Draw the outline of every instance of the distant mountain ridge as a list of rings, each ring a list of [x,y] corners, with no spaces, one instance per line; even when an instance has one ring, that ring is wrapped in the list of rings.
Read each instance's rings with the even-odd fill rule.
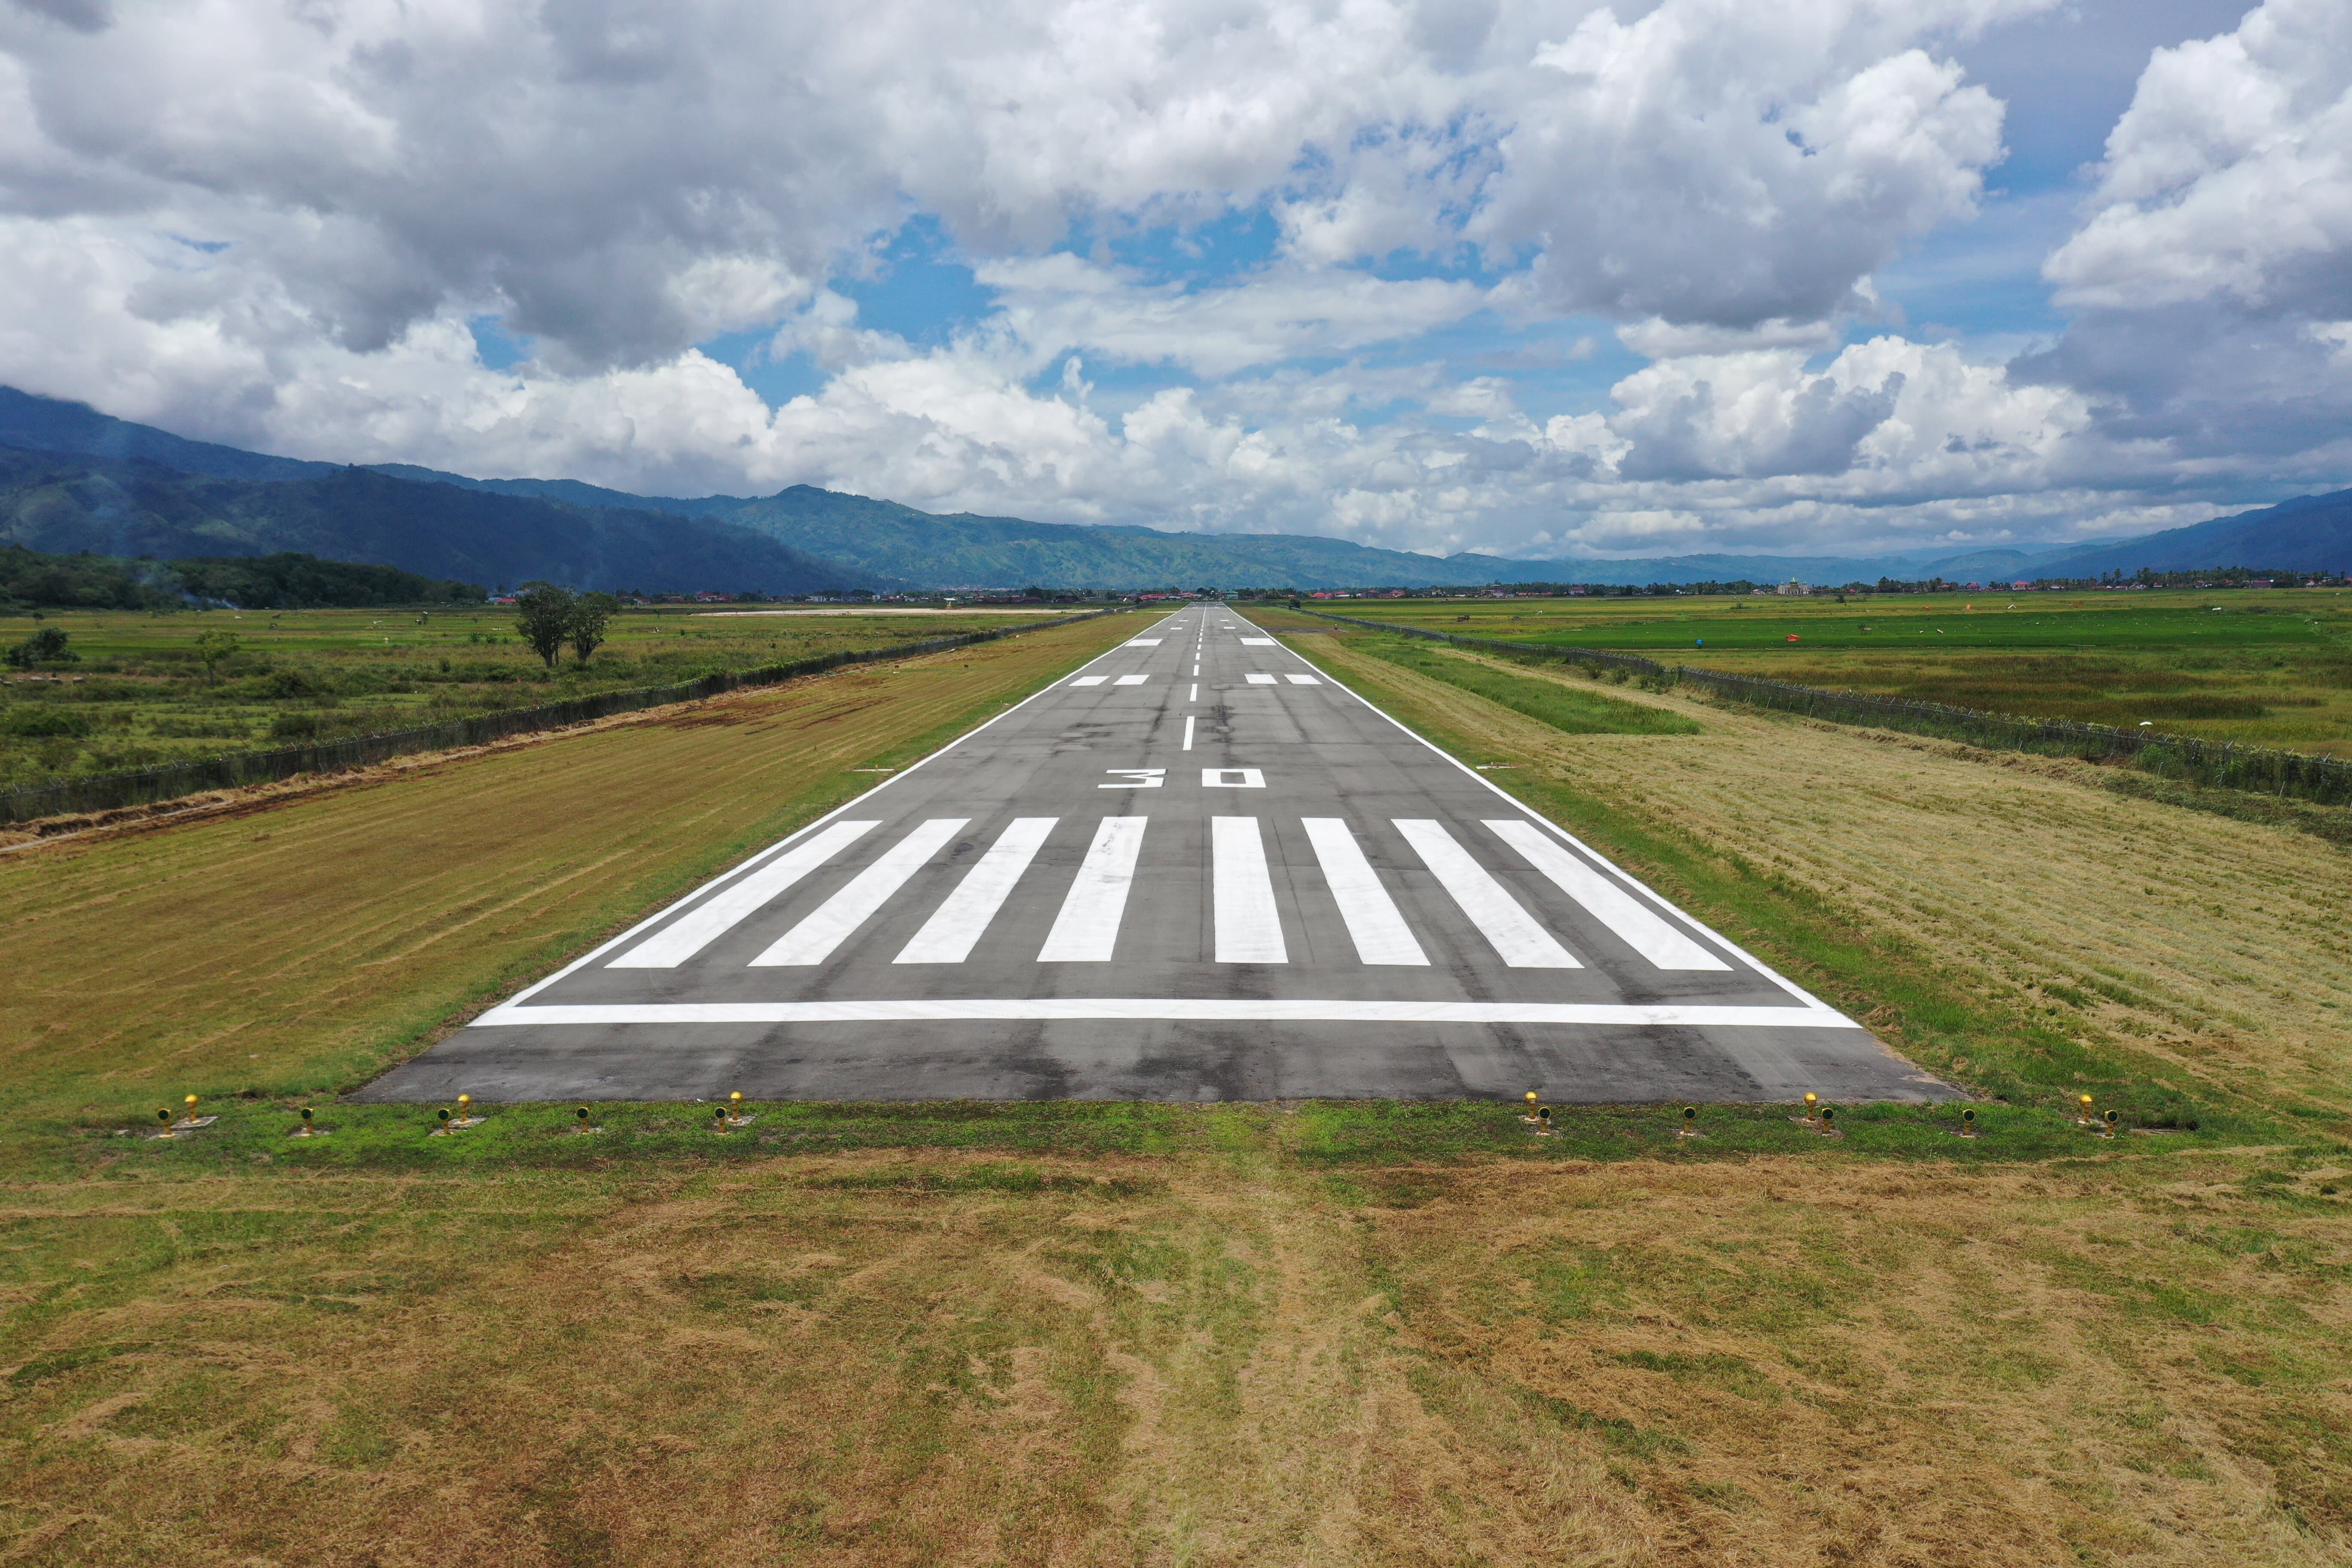
[[[2336,571],[2352,564],[2352,491],[2299,500],[2137,540],[2079,545],[1860,557],[1706,554],[1628,560],[1516,560],[1466,552],[1441,559],[1312,535],[1172,533],[1141,527],[1060,524],[968,513],[932,514],[896,502],[797,485],[766,497],[644,497],[567,479],[482,479],[399,463],[350,468],[191,440],[73,404],[0,387],[0,448],[1,513],[0,537],[45,550],[168,554],[304,551],[331,559],[378,561],[437,576],[509,584],[533,577],[604,587],[761,589],[1045,586],[1049,588],[1470,586],[1512,582],[1657,583],[2004,578],[2233,566]],[[89,472],[79,479],[57,470],[36,481],[24,460],[30,453],[79,456]]]

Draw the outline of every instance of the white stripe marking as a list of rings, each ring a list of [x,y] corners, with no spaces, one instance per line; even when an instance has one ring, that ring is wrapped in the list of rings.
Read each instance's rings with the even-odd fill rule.
[[[1041,963],[1110,961],[1148,819],[1143,816],[1104,817],[1037,959]]]
[[[1270,637],[1242,637],[1238,639],[1241,646],[1249,647],[1269,647],[1277,646],[1276,639]]]
[[[880,823],[874,821],[837,821],[791,848],[758,870],[738,879],[645,942],[609,963],[608,968],[674,968],[685,962]]]
[[[1270,673],[1247,673],[1244,678],[1247,683],[1253,685],[1277,685],[1277,677]]]
[[[815,965],[824,962],[913,876],[941,847],[966,826],[970,819],[927,819],[750,963],[752,967]]]
[[[1291,684],[1305,686],[1318,686],[1322,683],[1318,677],[1310,674],[1286,673],[1286,678]]]
[[[1124,646],[1134,647],[1155,647],[1160,645],[1162,639],[1153,638],[1139,638],[1131,640]]]
[[[1526,820],[1489,820],[1485,825],[1523,856],[1531,865],[1659,969],[1691,971],[1727,971],[1730,966],[1627,894],[1619,885],[1604,878]]]
[[[1430,962],[1344,821],[1338,818],[1306,818],[1302,822],[1361,962],[1368,965],[1427,965]]]
[[[1434,820],[1397,819],[1394,824],[1471,921],[1475,924],[1508,966],[1516,968],[1581,968],[1580,963],[1529,917],[1514,898]]]
[[[1054,817],[1016,817],[893,962],[899,963],[962,963],[1005,901],[1058,819]]]
[[[615,1005],[504,1005],[474,1019],[475,1026],[575,1026],[991,1021],[1171,1020],[1192,1022],[1296,1022],[1493,1025],[1516,1024],[1601,1027],[1860,1029],[1861,1026],[1828,1008],[1798,1006],[1435,1002],[1291,999],[1106,998],[966,999]]]
[[[1194,739],[1194,730],[1196,720],[1195,716],[1187,716],[1181,749],[1187,751],[1192,749]]]
[[[1257,818],[1219,816],[1213,818],[1213,900],[1215,932],[1215,961],[1222,963],[1286,963],[1286,952]]]
[[[1148,674],[1130,674],[1118,676],[1114,683],[1118,686],[1135,686],[1144,684],[1148,679]]]
[[[1195,684],[1191,687],[1187,701],[1196,701],[1198,698],[1198,686]]]
[[[1103,676],[1084,676],[1072,680],[1069,684],[1074,687],[1095,687],[1105,683],[1109,678]]]

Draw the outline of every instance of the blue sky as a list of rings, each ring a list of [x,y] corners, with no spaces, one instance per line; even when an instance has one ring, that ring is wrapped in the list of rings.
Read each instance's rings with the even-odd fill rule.
[[[2352,479],[2352,26],[2339,0],[1792,0],[1764,9],[1740,0],[1297,0],[1238,10],[1207,0],[879,0],[850,16],[730,0],[612,0],[595,8],[438,0],[313,25],[266,7],[201,11],[142,0],[99,9],[20,2],[0,15],[1,119],[0,375],[176,430],[290,453],[702,494],[815,483],[929,507],[1171,528],[1315,532],[1414,550],[1539,556],[1966,547],[2141,532]]]

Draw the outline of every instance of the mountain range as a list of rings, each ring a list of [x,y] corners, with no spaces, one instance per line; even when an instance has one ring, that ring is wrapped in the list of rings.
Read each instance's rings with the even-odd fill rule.
[[[402,464],[353,467],[277,457],[182,437],[71,403],[0,387],[0,540],[54,553],[174,556],[257,555],[293,551],[502,587],[534,579],[656,593],[711,589],[797,595],[827,590],[1042,586],[1050,588],[1467,586],[1516,582],[1621,584],[1802,580],[1812,582],[2065,576],[2231,566],[2341,571],[2352,566],[2352,490],[2309,498],[2135,540],[2024,549],[1852,557],[1717,554],[1625,560],[1517,560],[1475,553],[1430,557],[1308,535],[1171,533],[1141,527],[1058,524],[967,513],[933,514],[895,502],[796,485],[767,497],[649,498],[565,479],[482,479]]]

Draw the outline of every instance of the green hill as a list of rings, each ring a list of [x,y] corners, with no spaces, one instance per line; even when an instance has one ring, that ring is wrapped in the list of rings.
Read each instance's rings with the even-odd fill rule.
[[[50,553],[168,559],[301,552],[331,561],[375,563],[435,578],[507,587],[539,578],[582,586],[666,592],[708,590],[799,594],[820,590],[896,585],[894,580],[820,561],[752,529],[720,521],[665,516],[643,510],[590,508],[401,479],[360,468],[329,468],[319,478],[259,481],[185,472],[150,460],[89,458],[0,447],[0,541]]]

